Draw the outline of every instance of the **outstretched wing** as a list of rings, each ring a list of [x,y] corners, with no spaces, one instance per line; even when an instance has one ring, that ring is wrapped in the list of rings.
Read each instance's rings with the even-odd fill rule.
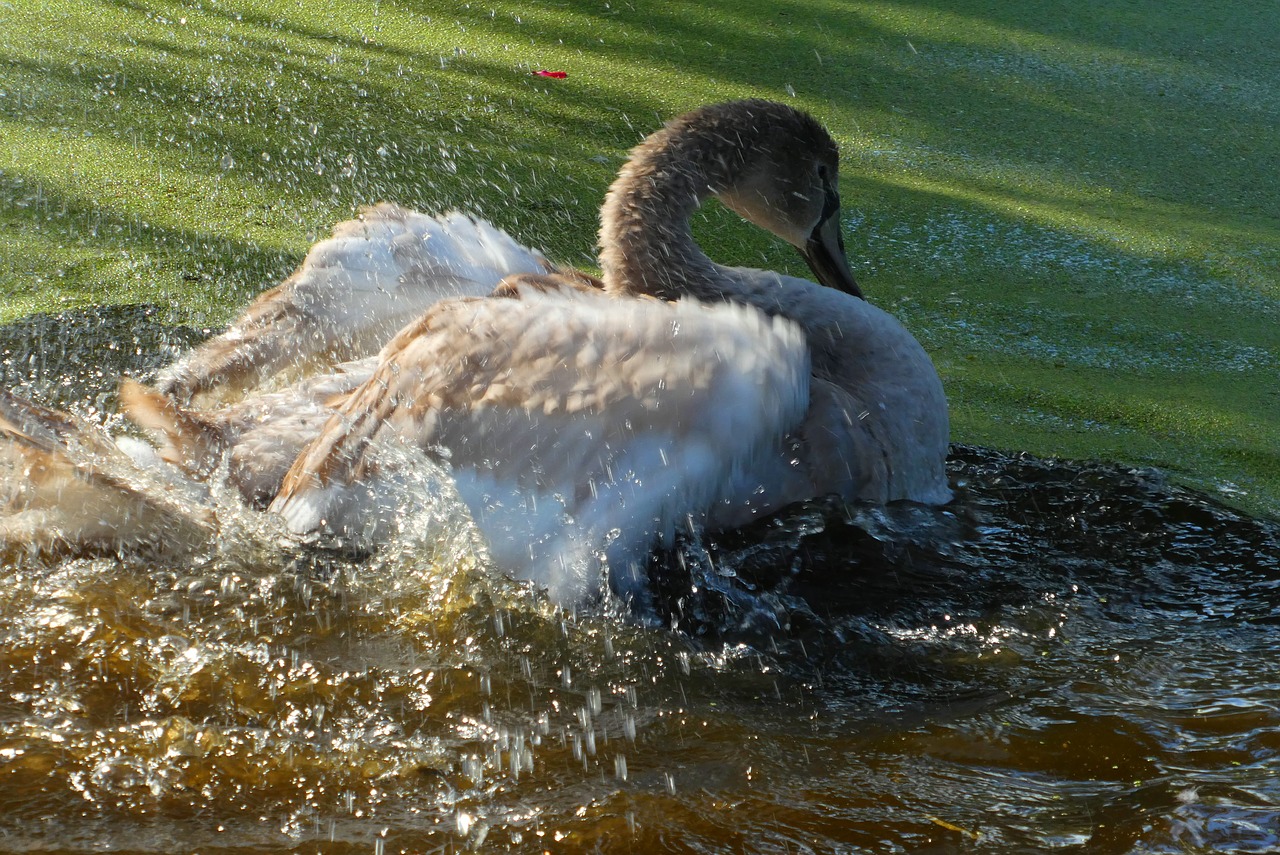
[[[545,290],[523,286],[515,299],[452,300],[437,305],[389,342],[372,377],[346,400],[291,469],[272,507],[298,533],[326,531],[357,540],[384,536],[375,519],[398,502],[396,466],[406,447],[447,460],[461,495],[489,540],[497,564],[555,587],[555,565],[567,562],[566,549],[637,558],[651,546],[654,538],[703,515],[740,469],[771,449],[801,419],[807,404],[809,365],[804,335],[791,323],[740,305],[611,297],[571,287]],[[568,520],[576,533],[572,546],[561,535]]]
[[[364,210],[358,219],[338,224],[331,237],[315,245],[288,280],[260,295],[224,333],[199,346],[161,374],[157,390],[184,403],[202,393],[240,390],[285,370],[316,363],[326,366],[375,353],[399,328],[440,299],[488,294],[507,274],[543,273],[553,269],[544,258],[488,224],[455,212],[437,218],[385,203]]]

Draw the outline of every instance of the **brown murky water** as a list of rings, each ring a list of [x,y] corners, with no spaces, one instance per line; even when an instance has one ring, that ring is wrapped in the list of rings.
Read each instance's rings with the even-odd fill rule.
[[[1245,517],[1142,471],[1048,461],[957,446],[950,464],[962,496],[946,510],[845,508],[813,502],[718,543],[691,542],[653,564],[661,580],[652,615],[566,614],[524,587],[486,574],[465,526],[444,526],[365,562],[281,549],[246,520],[243,530],[182,567],[122,559],[4,560],[0,584],[0,850],[66,852],[929,852],[1277,852],[1280,842],[1280,525]],[[146,310],[94,312],[0,331],[5,380],[46,401],[108,411],[116,373],[144,369],[161,344],[186,345],[195,334],[170,331]],[[38,365],[27,356],[34,335],[75,345],[44,348]]]

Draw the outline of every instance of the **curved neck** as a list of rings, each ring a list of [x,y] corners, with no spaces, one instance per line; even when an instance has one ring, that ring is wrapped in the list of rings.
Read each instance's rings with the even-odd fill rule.
[[[722,299],[724,282],[720,269],[696,245],[690,231],[690,218],[706,198],[726,186],[735,168],[740,169],[741,158],[708,144],[707,138],[680,136],[662,130],[637,147],[608,192],[601,212],[600,259],[606,291],[616,294],[644,294],[670,300],[687,295],[709,300]]]

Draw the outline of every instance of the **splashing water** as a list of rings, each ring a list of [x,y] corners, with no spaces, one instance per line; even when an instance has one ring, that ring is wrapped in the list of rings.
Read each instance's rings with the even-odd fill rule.
[[[282,546],[268,518],[219,505],[224,534],[200,554],[169,562],[137,557],[47,560],[7,557],[0,572],[0,831],[6,849],[77,851],[503,851],[1268,852],[1280,845],[1280,685],[1272,671],[1280,649],[1280,529],[1163,482],[1158,473],[954,448],[950,466],[960,497],[945,509],[805,503],[738,533],[692,539],[653,561],[654,613],[641,619],[603,609],[578,615],[553,606],[534,588],[488,573],[483,548],[461,509],[443,500],[406,524],[392,546],[369,558]],[[5,379],[84,411],[111,403],[78,375],[79,356],[70,348]],[[34,322],[89,325],[107,335],[170,336],[130,311]],[[102,372],[145,370],[142,345]]]

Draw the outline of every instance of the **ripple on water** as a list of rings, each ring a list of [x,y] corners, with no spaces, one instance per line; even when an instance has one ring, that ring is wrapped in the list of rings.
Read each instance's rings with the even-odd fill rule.
[[[944,510],[806,503],[735,534],[689,542],[655,560],[656,608],[645,620],[604,609],[578,615],[555,608],[529,587],[491,576],[467,525],[446,513],[373,560],[284,549],[247,517],[240,532],[179,565],[131,558],[7,559],[0,569],[0,821],[3,849],[78,851],[493,851],[1268,852],[1280,847],[1280,684],[1273,665],[1280,657],[1280,529],[1163,482],[1157,473],[955,447],[950,465],[960,498]]]

